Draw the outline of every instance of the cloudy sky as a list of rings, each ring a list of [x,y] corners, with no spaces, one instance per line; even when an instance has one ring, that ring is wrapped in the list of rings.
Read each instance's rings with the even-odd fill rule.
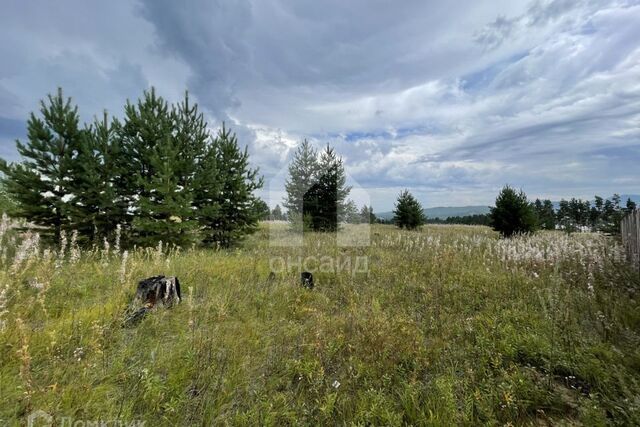
[[[367,191],[376,211],[390,210],[399,189],[408,188],[427,206],[491,204],[499,188],[506,182],[524,189],[530,197],[586,197],[617,192],[640,195],[640,1],[496,0],[492,1],[296,0],[203,0],[182,2],[150,0],[101,2],[3,0],[0,27],[0,156],[16,161],[15,138],[24,138],[26,114],[38,108],[38,100],[60,86],[78,104],[84,121],[106,109],[118,116],[126,99],[135,99],[150,85],[171,102],[177,100],[187,88],[204,110],[212,128],[225,120],[236,130],[276,195],[281,187],[281,173],[298,141],[305,136],[319,146],[331,142],[343,156],[351,179]]]

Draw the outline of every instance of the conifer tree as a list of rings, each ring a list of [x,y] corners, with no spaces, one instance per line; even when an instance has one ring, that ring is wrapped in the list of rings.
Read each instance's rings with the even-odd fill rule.
[[[241,150],[238,145],[237,137],[228,130],[223,123],[222,128],[212,142],[212,148],[216,154],[216,160],[220,190],[214,199],[218,209],[218,215],[201,217],[201,224],[204,228],[205,237],[204,241],[209,244],[216,243],[223,247],[228,247],[238,241],[245,235],[252,232],[257,228],[258,216],[255,206],[256,196],[252,193],[263,186],[263,178],[258,176],[258,170],[250,168],[247,148]]]
[[[254,202],[254,209],[255,209],[258,220],[265,220],[269,219],[270,214],[270,210],[267,203],[263,200],[259,198],[256,198]]]
[[[303,214],[305,218],[309,218],[309,225],[315,231],[333,232],[337,231],[340,221],[346,221],[349,210],[348,203],[346,199],[351,189],[346,183],[346,175],[342,159],[337,154],[334,149],[327,144],[326,148],[321,153],[314,183],[304,196],[303,205]]]
[[[399,195],[393,212],[394,214],[393,222],[400,228],[405,228],[408,230],[414,230],[422,226],[426,222],[426,218],[424,214],[424,211],[420,203],[408,190],[404,190]]]
[[[527,233],[535,231],[536,221],[536,217],[532,207],[528,201],[525,193],[521,189],[519,192],[507,185],[501,191],[496,199],[495,206],[491,208],[491,221],[493,228],[504,236],[509,237],[518,233]]]
[[[281,209],[280,205],[277,204],[272,211],[270,217],[271,220],[276,220],[278,221],[286,219]]]
[[[634,211],[636,208],[636,204],[631,198],[627,198],[625,211],[626,213],[630,213]]]
[[[219,168],[219,164],[217,147],[212,138],[210,138],[195,174],[193,188],[194,192],[193,209],[200,228],[200,232],[203,243],[208,246],[215,245],[217,240],[217,234],[212,231],[221,225],[221,199],[220,195],[223,190],[223,176]]]
[[[356,224],[361,222],[361,216],[354,201],[348,200],[345,204],[343,216],[343,220],[348,223],[352,224]]]
[[[176,159],[175,166],[181,191],[189,192],[194,190],[194,183],[197,173],[206,154],[210,136],[203,114],[199,112],[198,105],[190,102],[189,94],[185,91],[185,97],[179,104],[172,109],[172,114],[174,122],[175,141],[175,145],[179,153],[178,159]]]
[[[77,195],[73,202],[72,215],[76,230],[89,241],[97,242],[102,238],[111,236],[118,225],[123,226],[127,230],[127,204],[122,193],[124,178],[127,172],[124,168],[124,161],[118,137],[120,123],[116,120],[110,121],[105,110],[102,120],[95,119],[94,124],[85,129],[74,167],[75,190]]]
[[[548,200],[541,201],[540,199],[536,199],[533,205],[537,218],[538,222],[538,226],[543,229],[550,230],[555,229],[555,217],[556,217],[552,202]]]
[[[192,192],[183,185],[188,179],[185,175],[189,167],[187,163],[192,160],[193,155],[189,150],[188,135],[181,135],[180,131],[188,128],[184,120],[176,117],[181,115],[171,108],[162,97],[157,96],[153,88],[149,91],[145,91],[143,98],[135,104],[127,103],[125,110],[125,119],[122,129],[122,141],[131,174],[127,184],[130,209],[135,215],[132,225],[132,234],[134,241],[144,246],[154,245],[161,240],[171,244],[182,245],[193,242],[196,238],[197,223],[192,218]],[[187,150],[187,161],[182,154],[182,150]],[[183,109],[189,111],[187,99]]]
[[[361,222],[366,223],[372,224],[376,222],[376,217],[371,206],[364,205],[361,210],[360,212]]]
[[[79,127],[79,118],[77,107],[72,105],[70,98],[64,99],[61,87],[55,95],[48,95],[47,102],[41,101],[40,118],[32,112],[27,124],[28,132],[26,144],[17,140],[17,149],[23,159],[22,163],[9,165],[3,162],[2,167],[4,174],[3,182],[8,194],[17,204],[17,214],[31,222],[48,228],[54,241],[59,241],[61,230],[73,228],[70,217],[71,202],[75,196],[73,175],[75,159],[84,133]]]
[[[319,166],[317,152],[311,145],[308,140],[304,139],[297,149],[289,166],[289,175],[285,183],[285,188],[287,195],[283,204],[287,209],[290,220],[294,220],[303,214],[303,204],[305,195],[315,183]]]

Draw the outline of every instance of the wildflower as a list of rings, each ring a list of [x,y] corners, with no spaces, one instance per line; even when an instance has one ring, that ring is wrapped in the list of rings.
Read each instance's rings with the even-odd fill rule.
[[[124,283],[126,280],[126,268],[128,257],[128,251],[125,250],[122,255],[122,258],[120,270],[120,283]]]
[[[14,273],[18,271],[19,268],[23,266],[23,264],[33,258],[38,256],[39,252],[39,245],[40,237],[38,233],[27,232],[24,237],[18,248],[14,257],[14,260],[11,269]]]
[[[116,227],[115,236],[115,241],[114,248],[115,252],[119,254],[120,252],[121,246],[120,248],[121,234],[121,226],[119,223]]]
[[[70,261],[73,265],[74,264],[78,262],[80,258],[80,250],[78,246],[77,240],[78,238],[78,234],[77,230],[73,230],[71,239],[70,250]]]
[[[103,242],[102,259],[105,264],[106,263],[110,253],[110,245],[106,237],[103,238]]]
[[[73,355],[74,359],[75,359],[79,362],[81,361],[85,353],[83,347],[79,347],[74,350]]]
[[[56,268],[60,268],[61,267],[65,257],[67,245],[67,238],[65,230],[61,230],[60,235],[60,250],[58,254],[58,258],[56,264]]]
[[[332,388],[333,386],[336,390],[337,389],[340,387],[341,383],[339,381],[335,380],[334,381],[332,384]]]
[[[4,287],[0,291],[0,332],[4,331],[3,330],[6,325],[6,320],[2,319],[8,314],[7,306],[8,300],[7,293],[7,289],[8,288]]]

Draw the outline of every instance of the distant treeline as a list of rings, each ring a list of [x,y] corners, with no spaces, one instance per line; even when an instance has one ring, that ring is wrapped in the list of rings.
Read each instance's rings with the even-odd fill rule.
[[[593,202],[575,198],[560,201],[557,210],[552,201],[536,199],[530,206],[535,215],[536,228],[549,230],[560,229],[567,231],[587,230],[611,233],[619,233],[620,221],[628,213],[636,209],[636,203],[629,198],[623,203],[621,197],[615,193],[611,198],[605,199],[600,196],[595,196]],[[492,226],[492,214],[474,214],[462,216],[453,216],[445,218],[427,218],[426,222],[430,224],[455,224]],[[376,222],[384,224],[395,224],[393,219],[378,218]]]
[[[555,209],[553,203],[549,200],[536,199],[532,204],[537,220],[538,227],[542,229],[554,229],[558,228],[570,231],[581,229],[611,233],[619,233],[621,219],[636,208],[636,203],[629,198],[624,204],[618,194],[614,194],[609,200],[596,195],[592,201],[573,198],[569,200],[561,200],[558,209]]]
[[[484,225],[489,226],[491,223],[490,214],[474,214],[472,215],[458,216],[454,216],[448,217],[444,219],[438,218],[427,218],[427,223],[434,224],[451,224],[474,225]]]

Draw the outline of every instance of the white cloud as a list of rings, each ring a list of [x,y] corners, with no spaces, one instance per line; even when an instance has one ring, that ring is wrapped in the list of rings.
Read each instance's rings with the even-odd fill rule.
[[[278,0],[273,2],[200,0],[186,4],[146,0],[135,3],[102,4],[98,8],[79,2],[63,9],[45,2],[31,7],[13,3],[0,21],[2,64],[0,68],[0,116],[13,120],[36,108],[38,99],[61,83],[91,115],[103,107],[118,109],[126,97],[137,98],[145,85],[152,84],[169,99],[176,99],[187,86],[206,111],[213,126],[225,119],[239,134],[241,141],[249,143],[253,161],[269,179],[285,166],[295,142],[306,136],[317,143],[332,142],[344,156],[351,175],[374,193],[374,208],[389,209],[396,193],[405,186],[415,191],[427,205],[490,203],[497,189],[506,182],[522,187],[533,196],[586,196],[616,192],[640,193],[638,172],[640,125],[640,6],[638,1],[500,1],[488,3],[468,0],[452,7],[450,3],[413,1],[399,3],[382,0],[327,1]]]

